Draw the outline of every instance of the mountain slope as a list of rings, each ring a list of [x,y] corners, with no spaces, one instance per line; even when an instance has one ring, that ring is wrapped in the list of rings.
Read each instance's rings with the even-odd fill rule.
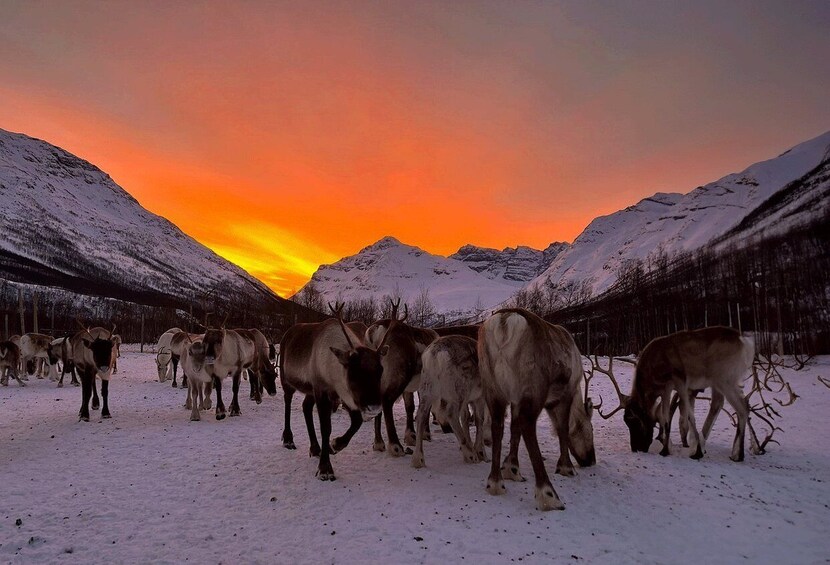
[[[826,169],[830,148],[830,131],[793,148],[775,158],[752,165],[740,173],[734,173],[685,194],[659,193],[619,212],[596,218],[576,239],[570,248],[558,256],[547,270],[529,284],[528,288],[547,283],[590,280],[594,294],[606,290],[616,279],[618,270],[626,260],[644,260],[656,252],[672,253],[692,250],[714,241],[740,226],[744,234],[753,234],[772,228],[786,230],[787,226],[805,219],[804,213],[826,213],[827,207]],[[777,198],[779,204],[765,204]],[[765,206],[769,208],[766,213],[761,213]]]
[[[353,300],[371,297],[382,300],[384,296],[398,295],[411,305],[421,293],[427,292],[436,311],[450,319],[469,315],[477,310],[505,300],[518,289],[515,283],[490,278],[471,269],[462,261],[431,254],[416,247],[406,245],[392,237],[386,237],[354,254],[330,265],[322,265],[314,274],[309,284],[327,300]]]
[[[491,280],[500,280],[518,286],[522,286],[543,272],[553,261],[557,255],[569,247],[568,243],[554,242],[542,251],[525,246],[507,247],[500,251],[496,249],[480,247],[468,244],[462,247],[454,254],[449,256],[450,259],[456,259],[463,262],[476,272],[481,273]]]
[[[76,292],[158,304],[183,304],[214,288],[224,300],[273,305],[284,302],[259,281],[183,233],[171,222],[146,210],[105,173],[93,165],[51,144],[23,135],[0,130],[0,231],[0,274],[11,281],[58,286]]]

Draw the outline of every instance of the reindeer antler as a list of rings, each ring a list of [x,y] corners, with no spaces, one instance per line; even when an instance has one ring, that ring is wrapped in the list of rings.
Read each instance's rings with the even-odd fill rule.
[[[337,319],[341,327],[341,328],[351,350],[355,350],[355,347],[351,339],[347,328],[342,318],[342,313],[344,306],[344,302],[335,302],[334,307],[330,302],[328,305]]]
[[[116,330],[117,325],[114,323],[111,330],[110,331],[110,336],[111,338],[114,334],[115,328]]]
[[[400,296],[396,301],[390,300],[390,304],[392,309],[391,313],[390,318],[397,320],[398,312],[401,301]],[[408,304],[404,303],[404,316],[398,321],[402,322],[408,318]]]
[[[399,306],[400,306],[401,299],[400,298],[394,303],[390,298],[390,303],[392,306],[392,311],[389,326],[376,350],[380,351],[384,346],[393,329],[398,323],[402,323],[408,316],[408,308],[406,304],[404,306],[404,316],[399,320],[397,316]]]
[[[618,397],[619,403],[618,407],[606,414],[602,413],[600,408],[603,404],[602,396],[600,394],[600,403],[593,405],[597,412],[604,419],[608,419],[619,411],[625,408],[630,398],[629,396],[622,393],[618,383],[613,373],[613,357],[609,357],[609,365],[607,369],[602,368],[598,361],[598,357],[595,353],[592,360],[590,356],[586,356],[591,363],[591,368],[589,372],[586,372],[585,380],[586,384],[585,401],[587,404],[588,396],[587,388],[590,382],[594,377],[596,372],[606,375],[612,384]]]
[[[225,329],[225,325],[230,315],[230,313],[228,313],[224,319],[220,327],[220,328],[224,330]]]

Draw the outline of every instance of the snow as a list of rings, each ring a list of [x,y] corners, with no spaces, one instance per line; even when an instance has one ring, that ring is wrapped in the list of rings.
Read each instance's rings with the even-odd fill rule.
[[[564,512],[541,513],[534,509],[532,472],[523,446],[519,455],[526,483],[507,483],[507,495],[493,498],[483,490],[489,464],[465,465],[454,439],[433,428],[433,441],[425,445],[427,468],[414,470],[408,457],[397,459],[371,451],[371,426],[364,426],[346,450],[332,458],[338,481],[326,484],[313,477],[317,461],[308,457],[299,397],[294,400],[293,426],[299,450],[281,448],[283,396],[267,397],[260,406],[241,398],[242,416],[218,422],[211,416],[192,423],[184,406],[185,391],[155,382],[153,355],[125,347],[110,389],[111,421],[76,422],[81,390],[31,378],[26,388],[0,386],[0,470],[0,562],[194,562],[299,563],[354,562],[431,563],[469,561],[481,563],[525,562],[662,563],[825,563],[830,553],[827,525],[830,509],[830,390],[817,382],[816,375],[830,377],[830,357],[818,358],[800,372],[784,372],[801,399],[783,410],[781,445],[739,464],[728,459],[733,432],[725,414],[716,423],[703,461],[692,461],[679,447],[671,457],[631,453],[621,415],[594,421],[598,463],[573,478],[551,477],[567,508]],[[546,419],[541,418],[539,435],[549,472],[559,452]],[[592,397],[614,398],[610,384],[598,377],[592,385]],[[630,384],[630,368],[626,365],[615,369],[624,388]],[[347,428],[347,416],[334,414],[334,434]],[[699,401],[700,421],[708,405]]]
[[[773,195],[793,181],[799,179],[830,158],[830,131],[791,149],[778,157],[754,164],[740,173],[734,173],[685,194],[671,193],[658,193],[620,211],[594,219],[576,239],[570,248],[557,256],[548,269],[527,285],[531,287],[548,281],[581,281],[591,279],[594,293],[599,293],[611,286],[616,279],[616,270],[626,259],[644,259],[660,249],[667,253],[695,250],[724,234]],[[777,232],[785,231],[784,225],[791,226],[799,220],[796,216],[787,218],[778,214]],[[826,177],[809,189],[816,194],[827,185]]]
[[[385,296],[401,296],[403,300],[411,305],[422,292],[427,291],[434,307],[439,314],[446,314],[448,319],[467,316],[506,299],[516,292],[518,286],[513,282],[490,278],[471,269],[462,261],[428,253],[422,249],[402,243],[393,237],[386,237],[354,254],[330,265],[322,265],[310,280],[327,301],[364,299],[370,296],[382,301]]]
[[[0,213],[0,248],[33,260],[62,274],[79,277],[99,286],[114,281],[136,291],[160,291],[179,298],[182,294],[200,295],[206,289],[217,287],[230,288],[243,295],[273,295],[262,283],[185,234],[171,222],[146,210],[108,175],[92,164],[44,141],[0,129],[0,199],[3,203]]]

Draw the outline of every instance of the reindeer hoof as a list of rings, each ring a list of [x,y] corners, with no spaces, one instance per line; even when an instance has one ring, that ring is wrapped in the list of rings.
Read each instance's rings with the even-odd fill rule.
[[[226,416],[225,412],[217,412],[216,415],[216,419],[220,421],[224,419]]]
[[[76,387],[79,387],[80,385],[80,383],[78,382],[72,382],[71,384]]]
[[[346,448],[349,442],[341,437],[337,437],[332,441],[330,446],[332,454],[336,454]]]
[[[486,486],[486,490],[489,494],[494,495],[502,495],[506,493],[506,489],[505,488],[502,480],[495,480],[489,477]]]
[[[190,421],[200,421],[200,416],[197,412],[197,414],[192,414],[190,418]]]
[[[326,468],[322,469],[318,467],[316,475],[321,481],[332,481],[336,480],[333,470],[329,464]]]
[[[477,452],[477,456],[479,460],[479,462],[490,462],[490,458],[487,454],[486,450],[483,449]]]
[[[670,454],[670,452],[668,448],[666,447],[664,447],[660,452],[659,454],[664,457],[669,456]]]
[[[399,444],[391,444],[388,452],[390,456],[395,457],[402,457],[405,453],[403,446]]]
[[[473,452],[469,451],[463,451],[462,454],[464,463],[470,464],[474,464],[480,462],[477,455]]]
[[[283,443],[283,447],[290,450],[297,450],[296,446],[293,441],[284,441]]]
[[[176,388],[178,387],[176,382],[174,381],[172,384],[172,388]]]
[[[413,446],[415,445],[416,437],[415,432],[411,430],[407,430],[405,433],[404,442],[405,445],[409,446]]]
[[[523,482],[526,480],[520,473],[518,465],[503,465],[501,468],[501,474],[502,478],[506,480],[510,480],[518,482]]]
[[[321,450],[319,445],[311,445],[309,449],[309,457],[320,457]]]
[[[59,382],[57,385],[57,388],[63,388],[64,384]]]
[[[384,442],[382,441],[376,441],[373,445],[373,450],[375,451],[382,452],[386,450],[386,446]]]
[[[413,468],[423,468],[425,465],[424,457],[422,453],[414,455],[411,460],[411,464]]]
[[[431,442],[432,440],[431,432],[428,430],[427,430],[424,435],[424,441],[426,441]]]
[[[79,421],[88,422],[90,420],[88,415],[84,416],[85,415],[79,415]]]
[[[111,414],[108,412],[104,413],[102,413],[102,419],[109,419],[111,418]]]
[[[205,400],[203,404],[203,409],[211,409],[212,407],[212,403],[210,399],[209,398]]]
[[[565,506],[558,497],[551,486],[546,485],[540,488],[537,488],[535,496],[537,508],[539,511],[564,510]]]
[[[575,469],[574,469],[573,465],[568,465],[558,464],[555,473],[564,476],[572,477],[576,475]]]

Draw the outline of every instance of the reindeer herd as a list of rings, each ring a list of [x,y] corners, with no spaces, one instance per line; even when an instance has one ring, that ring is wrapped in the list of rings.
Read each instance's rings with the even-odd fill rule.
[[[302,410],[309,438],[309,455],[318,458],[317,476],[323,481],[336,480],[331,456],[346,448],[363,423],[374,419],[374,448],[397,458],[412,453],[411,465],[418,468],[425,466],[424,441],[430,439],[430,418],[457,437],[464,463],[492,462],[485,490],[494,496],[505,493],[504,480],[523,481],[518,458],[519,441],[524,439],[535,477],[535,501],[540,511],[565,508],[549,478],[537,438],[537,420],[543,410],[549,416],[560,447],[555,473],[566,476],[576,475],[571,455],[582,468],[596,463],[592,417],[596,410],[604,419],[623,409],[632,451],[648,452],[658,423],[662,456],[670,453],[670,426],[674,408],[679,406],[682,443],[691,438],[690,457],[700,459],[705,451],[705,442],[725,399],[734,409],[738,426],[730,459],[743,461],[745,430],[750,411],[741,386],[755,356],[754,341],[729,328],[716,327],[680,332],[653,340],[643,349],[636,366],[631,392],[623,395],[610,369],[601,371],[610,377],[621,401],[618,408],[604,415],[589,397],[580,353],[570,332],[522,309],[500,309],[480,325],[426,329],[407,325],[407,307],[400,316],[400,300],[392,304],[392,315],[369,326],[342,319],[343,304],[330,305],[334,317],[319,323],[296,324],[285,332],[277,348],[257,329],[205,328],[204,334],[191,334],[174,327],[158,340],[156,359],[159,383],[171,379],[176,388],[179,367],[191,420],[200,421],[200,412],[214,406],[210,396],[215,393],[215,419],[241,415],[238,392],[245,377],[250,382],[250,399],[260,404],[263,392],[277,395],[277,376],[284,395],[283,447],[297,449],[290,421],[294,393],[303,393]],[[120,341],[113,328],[83,328],[72,337],[53,340],[46,335],[30,334],[0,343],[0,384],[7,385],[10,376],[23,386],[29,372],[56,380],[61,387],[66,373],[83,389],[79,420],[89,421],[89,403],[99,409],[97,381],[101,381],[101,417],[109,419],[108,394],[110,377],[117,369]],[[699,434],[693,408],[698,391],[712,389],[710,412]],[[404,442],[415,450],[404,449],[398,435],[392,406],[403,396],[406,415]],[[332,438],[332,413],[341,407],[349,414],[350,426],[340,435]],[[505,417],[510,408],[509,450],[502,460]],[[228,408],[223,401],[223,383],[229,380],[232,394]],[[315,406],[319,422],[319,441],[313,419]],[[420,406],[415,417],[415,392]],[[492,445],[489,457],[484,444]]]

